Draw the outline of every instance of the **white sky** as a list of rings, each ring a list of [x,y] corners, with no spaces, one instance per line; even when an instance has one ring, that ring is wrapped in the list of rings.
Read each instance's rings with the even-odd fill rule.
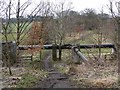
[[[63,1],[68,2],[72,2],[73,11],[74,10],[80,12],[80,11],[85,9],[86,8],[92,8],[96,10],[98,12],[100,12],[102,10],[102,6],[104,8],[103,11],[103,12],[108,13],[109,13],[109,10],[107,5],[109,5],[109,0],[30,0],[28,1],[32,2],[34,8],[34,5],[39,4],[40,1],[48,1],[56,3]],[[21,2],[21,4],[29,0],[20,0]],[[115,1],[113,2],[118,1],[116,2],[120,1],[120,0],[111,0],[111,1]],[[12,0],[16,2],[17,1],[19,0]],[[6,2],[8,1],[10,0],[6,0]],[[31,7],[30,7],[31,9],[33,8]]]
[[[108,11],[107,5],[109,4],[109,0],[41,0],[43,1],[48,1],[58,3],[56,2],[64,1],[68,1],[72,2],[73,10],[78,11],[78,12],[85,9],[86,8],[93,8],[97,10],[97,12],[101,12],[99,11],[102,10],[102,6],[104,8],[104,12],[108,13],[109,9]],[[33,0],[33,3],[36,3],[40,1],[40,0]],[[20,1],[24,1],[26,0],[22,0]]]
[[[108,3],[109,5],[109,1],[107,0],[72,0],[73,2],[74,10],[81,11],[79,10],[84,10],[86,8],[93,8],[97,10],[97,11],[101,10],[102,7],[106,7],[107,5]]]

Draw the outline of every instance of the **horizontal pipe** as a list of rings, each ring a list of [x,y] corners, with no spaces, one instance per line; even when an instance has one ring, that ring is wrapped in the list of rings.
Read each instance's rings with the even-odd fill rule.
[[[74,46],[76,46],[81,49],[90,48],[114,48],[115,50],[115,48],[114,44],[103,44],[99,45],[93,44],[84,44],[78,45],[64,44],[66,45],[62,45],[61,48],[64,49],[70,49]],[[53,45],[51,44],[47,44],[49,45],[42,45],[44,46],[36,45],[19,45],[18,49],[21,50],[25,50],[35,48],[49,49],[52,49],[53,47]],[[56,45],[56,48],[59,49],[59,45]]]
[[[86,45],[82,44],[84,45],[76,45],[80,48],[114,48],[114,44],[102,44],[98,45],[94,44],[84,44]]]
[[[18,49],[21,50],[26,50],[34,48],[38,48],[47,49],[52,49],[53,47],[53,45],[51,44],[47,45],[42,45],[44,46],[36,45],[19,45]],[[62,45],[61,48],[64,49],[71,49],[71,46],[70,45],[64,46],[66,45]],[[56,49],[59,49],[59,45],[56,45]]]

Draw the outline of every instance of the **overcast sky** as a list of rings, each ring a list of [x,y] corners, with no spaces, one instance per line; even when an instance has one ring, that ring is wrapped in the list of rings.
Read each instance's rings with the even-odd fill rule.
[[[78,11],[84,10],[86,8],[93,8],[97,10],[98,13],[102,8],[103,7],[104,8],[104,12],[108,13],[108,10],[107,5],[109,4],[109,0],[44,0],[45,1],[56,2],[57,3],[61,1],[68,1],[72,2],[73,10]],[[41,0],[32,0],[33,3],[36,3],[40,1]],[[21,1],[26,1],[24,0],[23,0]],[[42,0],[42,1],[43,1],[43,0]]]
[[[107,9],[106,6],[107,6],[107,4],[109,4],[109,1],[108,0],[72,0],[73,3],[73,6],[74,6],[74,10],[77,10],[77,11],[84,10],[85,8],[93,8],[96,9],[98,11],[101,10],[102,7],[104,7],[105,10],[107,11],[106,9]],[[106,8],[106,9],[105,9]]]
[[[27,12],[29,12],[31,8],[32,10],[34,7],[35,6],[38,4],[39,4],[40,1],[47,1],[55,3],[63,2],[63,1],[67,2],[71,2],[72,4],[70,5],[74,8],[71,10],[74,10],[80,12],[80,11],[85,9],[88,8],[92,8],[96,10],[98,14],[99,12],[100,14],[100,12],[102,9],[103,6],[103,12],[108,13],[109,15],[109,10],[107,5],[109,5],[109,2],[110,0],[30,0],[28,1],[32,2],[32,7],[29,8]],[[25,2],[29,0],[20,0],[21,1],[21,5]],[[112,1],[116,2],[120,1],[120,0],[111,0]],[[17,2],[18,0],[14,0],[12,1]],[[7,3],[9,0],[6,0]],[[113,9],[116,11],[118,10]],[[67,8],[67,5],[66,6]]]

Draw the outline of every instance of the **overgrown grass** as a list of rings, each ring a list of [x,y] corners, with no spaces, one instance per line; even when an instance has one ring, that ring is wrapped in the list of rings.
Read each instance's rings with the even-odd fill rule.
[[[47,71],[44,70],[44,64],[43,59],[45,59],[46,55],[50,54],[49,53],[49,50],[44,50],[46,51],[42,51],[42,60],[39,59],[39,53],[38,56],[36,55],[33,60],[33,61],[28,60],[30,61],[25,60],[24,62],[24,66],[26,70],[25,75],[24,73],[21,77],[21,80],[17,83],[16,87],[19,88],[28,88],[34,86],[36,83],[37,82],[40,80],[41,80],[47,77],[48,75]],[[28,55],[26,54],[24,53],[24,55]]]
[[[42,61],[38,60],[33,60],[35,61],[31,61],[26,64],[28,68],[29,67],[31,69],[37,69],[41,70],[44,69],[44,65]]]
[[[27,73],[23,75],[22,78],[18,83],[16,87],[19,88],[27,88],[35,84],[35,82],[39,79],[33,75],[32,75],[28,73]]]
[[[51,50],[47,50],[43,49],[41,52],[42,52],[41,57],[41,60],[43,60],[49,55],[51,55],[52,51]],[[40,59],[40,53],[39,51],[35,56],[35,60],[36,60]]]
[[[36,69],[30,69],[32,70],[28,70],[26,73],[22,75],[21,80],[17,83],[16,87],[19,88],[28,88],[34,86],[38,81],[44,79],[42,78],[46,78],[48,74],[46,74],[48,73],[42,70]],[[29,72],[28,73],[28,71],[29,71]]]
[[[21,76],[21,80],[17,83],[16,87],[19,88],[28,88],[33,86],[36,85],[36,84],[38,81],[43,79],[47,77],[48,75],[47,71],[44,70],[44,65],[43,61],[39,60],[34,60],[32,61],[26,61],[24,62],[25,66],[24,66],[26,70],[26,72]]]
[[[43,69],[44,65],[43,59],[44,61],[48,55],[51,55],[51,50],[42,50],[41,53],[42,51],[41,55],[41,59],[40,56],[40,51],[36,51],[36,52],[33,56],[33,60],[31,61],[32,60],[28,60],[30,61],[24,60],[27,61],[27,65],[26,63],[27,67],[32,68],[36,68]],[[22,56],[30,56],[32,52],[28,51],[30,50],[24,50],[26,51],[21,51],[20,54]]]
[[[69,66],[65,65],[65,64],[58,61],[56,62],[54,62],[54,66],[60,73],[64,73],[67,74],[69,70]]]
[[[57,62],[53,62],[55,69],[56,67],[59,72],[67,74],[69,70],[69,65],[70,65],[72,61],[71,60],[71,50],[62,50],[62,60],[60,61],[58,60]]]

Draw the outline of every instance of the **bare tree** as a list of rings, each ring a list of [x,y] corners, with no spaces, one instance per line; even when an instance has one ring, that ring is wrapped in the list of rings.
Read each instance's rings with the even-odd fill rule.
[[[116,42],[115,42],[117,50],[117,60],[119,60],[120,58],[120,1],[118,2],[114,2],[110,0],[110,5],[109,9],[112,15],[112,16],[114,19],[116,23],[117,28],[116,28],[115,32],[116,30],[116,36],[115,34],[116,38]],[[117,11],[114,10],[113,7],[115,4]]]
[[[65,38],[66,27],[68,27],[64,25],[67,25],[64,23],[68,23],[64,20],[66,20],[65,17],[66,16],[68,15],[71,9],[71,7],[64,7],[68,5],[65,4],[65,2],[62,2],[57,5],[55,5],[56,10],[53,10],[53,14],[56,18],[54,21],[54,37],[55,35],[54,39],[55,43],[58,43],[59,45],[59,60],[61,60],[62,51],[61,46],[63,44],[64,36]],[[68,4],[70,4],[69,2]]]
[[[20,22],[21,20],[21,18],[20,18],[24,13],[26,9],[27,9],[30,4],[29,5],[28,1],[26,2],[22,5],[20,5],[20,0],[18,0],[17,11],[16,13],[17,25],[15,25],[15,26],[17,30],[17,36],[16,41],[17,47],[18,47],[26,35],[29,31],[30,30],[29,28],[27,32],[26,33],[26,29],[29,27],[36,16],[42,9],[43,4],[41,3],[36,6],[30,14],[30,16],[33,16],[31,17],[26,21],[22,23]],[[19,51],[18,49],[17,56],[18,58],[19,55]],[[21,12],[21,16],[20,14]]]
[[[41,10],[45,9],[45,7],[49,4],[44,4],[44,2],[40,2],[37,6],[34,6],[36,7],[31,9],[34,9],[30,12],[28,14],[29,17],[25,18],[22,18],[26,16],[24,15],[28,15],[25,13],[28,11],[30,4],[31,6],[31,2],[29,2],[29,0],[24,3],[23,2],[22,6],[20,0],[18,0],[17,4],[13,4],[15,3],[11,1],[13,0],[9,0],[9,3],[4,2],[4,0],[1,4],[0,2],[0,5],[4,5],[5,6],[0,6],[0,7],[4,7],[1,9],[0,8],[0,13],[1,11],[0,15],[3,19],[3,24],[2,22],[3,30],[3,36],[5,39],[7,49],[6,51],[7,55],[6,59],[7,57],[7,66],[9,67],[9,71],[11,75],[12,73],[10,67],[10,61],[14,59],[12,59],[10,58],[9,53],[9,46],[8,42],[9,40],[9,36],[13,37],[12,38],[12,42],[14,40],[16,43],[17,48],[19,47],[19,46],[24,40],[27,36],[27,33],[30,31],[32,22],[35,20],[36,16],[40,13],[45,14],[46,14],[48,10],[47,10],[43,13],[43,11]],[[14,63],[18,61],[19,61],[19,49],[17,49],[16,57],[16,59]],[[14,18],[14,19],[12,18],[13,16]],[[47,9],[49,9],[48,7]],[[14,32],[16,33],[13,33]]]
[[[92,30],[97,29],[98,25],[98,24],[97,20],[98,22],[96,11],[94,9],[90,8],[91,9],[87,8],[85,10],[81,11],[81,13],[82,19],[85,25],[85,29],[88,30]]]
[[[44,3],[42,2],[40,2],[36,7],[35,5],[35,9],[34,7],[33,9],[29,14],[30,18],[29,16],[25,21],[23,18],[20,17],[24,17],[26,13],[27,9],[28,10],[31,3],[30,1],[29,3],[29,0],[25,2],[25,3],[21,5],[21,4],[20,0],[18,0],[17,4],[15,6],[14,4],[10,7],[10,11],[11,11],[10,15],[13,14],[11,15],[16,16],[16,22],[13,21],[12,18],[9,18],[10,25],[11,24],[14,26],[9,28],[12,28],[10,29],[16,31],[16,35],[13,35],[12,31],[11,33],[10,33],[14,40],[15,41],[16,41],[17,48],[24,40],[24,39],[29,31],[30,31],[30,26],[32,22],[32,20],[33,22],[35,18],[38,14],[39,13],[42,11]],[[17,56],[17,61],[19,57],[19,51],[18,49],[16,54]]]
[[[2,53],[4,57],[3,63],[4,62],[4,64],[6,64],[6,66],[8,66],[9,72],[10,75],[12,75],[12,71],[11,71],[11,58],[10,58],[10,49],[9,49],[9,43],[8,43],[8,30],[10,26],[11,10],[10,9],[11,9],[11,0],[9,1],[8,7],[5,9],[5,18],[9,20],[6,23],[2,23],[2,27],[4,31],[3,31],[3,35],[5,37],[5,46],[4,46],[5,53]],[[3,3],[5,3],[3,2]],[[2,59],[3,59],[3,58]]]

